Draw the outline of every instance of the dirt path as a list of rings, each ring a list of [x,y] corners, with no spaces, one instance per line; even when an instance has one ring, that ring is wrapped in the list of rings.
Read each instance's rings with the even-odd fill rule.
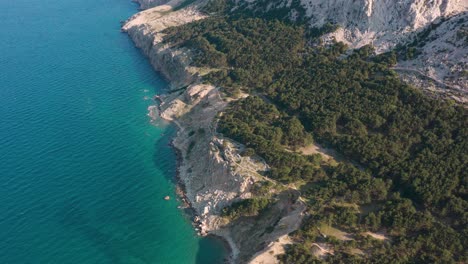
[[[366,232],[363,234],[368,235],[378,240],[389,240],[389,239],[385,234],[381,233]]]

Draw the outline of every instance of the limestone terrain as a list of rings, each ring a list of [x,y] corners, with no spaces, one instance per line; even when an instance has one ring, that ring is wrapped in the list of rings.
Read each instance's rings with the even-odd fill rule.
[[[196,219],[199,225],[201,235],[214,234],[225,238],[230,244],[234,259],[238,262],[245,263],[255,253],[281,236],[285,236],[299,227],[305,208],[296,191],[290,190],[279,190],[278,201],[262,217],[246,217],[230,222],[221,216],[222,209],[233,202],[252,197],[251,188],[255,182],[267,180],[260,173],[269,169],[262,159],[251,157],[244,157],[240,155],[244,146],[216,133],[216,117],[228,104],[223,98],[217,88],[210,85],[195,84],[189,86],[185,91],[168,95],[163,98],[163,102],[160,107],[160,116],[168,120],[175,120],[179,126],[179,131],[173,143],[182,157],[179,168],[179,176],[185,187],[186,196],[192,207],[197,213]],[[295,198],[291,199],[291,192],[295,194]]]
[[[290,19],[295,20],[302,19],[311,27],[319,28],[327,24],[337,25],[337,30],[322,37],[325,43],[336,40],[346,43],[350,48],[357,48],[370,44],[374,46],[378,54],[394,49],[398,45],[405,45],[417,40],[419,44],[416,48],[420,54],[414,58],[399,63],[396,70],[404,80],[415,86],[455,100],[464,103],[468,100],[467,66],[468,42],[468,1],[462,0],[357,0],[353,1],[345,0],[274,0],[270,1],[258,0],[245,0],[238,3],[260,12],[276,9],[288,9]],[[430,33],[421,39],[419,35],[425,31]]]
[[[180,87],[186,85],[195,81],[196,77],[187,70],[190,63],[190,55],[188,50],[175,49],[171,49],[170,45],[162,43],[164,35],[162,32],[166,28],[185,24],[207,17],[201,13],[194,7],[189,7],[176,11],[172,11],[173,7],[180,5],[184,1],[178,0],[172,0],[162,5],[140,12],[133,16],[126,22],[122,28],[123,31],[128,33],[136,45],[149,59],[154,68],[165,76],[170,82],[173,87]]]
[[[305,208],[299,193],[292,188],[275,183],[274,195],[276,203],[259,217],[244,217],[230,222],[221,216],[222,209],[232,203],[252,196],[252,188],[257,182],[270,181],[261,175],[270,168],[260,157],[241,157],[244,146],[215,132],[217,119],[233,98],[227,98],[218,87],[201,83],[201,77],[207,69],[199,69],[191,65],[191,51],[174,47],[169,43],[163,43],[164,29],[206,18],[208,14],[200,13],[199,8],[206,0],[193,1],[183,8],[177,8],[188,3],[182,0],[139,0],[141,8],[146,9],[130,18],[122,28],[149,59],[154,68],[170,81],[172,91],[163,96],[160,106],[151,108],[151,116],[173,121],[180,127],[173,144],[179,153],[179,177],[189,204],[196,213],[197,228],[201,235],[213,234],[223,237],[230,245],[232,252],[232,261],[238,263],[277,263],[275,255],[283,253],[282,247],[290,242],[288,234],[298,228],[304,216]],[[340,24],[339,30],[326,36],[348,43],[353,49],[369,43],[375,45],[378,52],[384,52],[399,44],[414,40],[416,34],[444,16],[448,17],[426,36],[424,43],[419,47],[422,51],[418,56],[399,63],[395,69],[407,80],[420,87],[429,88],[438,93],[448,94],[452,98],[462,101],[467,92],[466,79],[466,40],[460,38],[466,25],[467,2],[460,0],[401,0],[397,1],[383,0],[359,0],[355,1],[339,0],[304,0],[298,2],[311,27],[320,26],[328,22]],[[297,1],[272,0],[268,8],[286,7],[291,9],[291,20],[299,15]],[[317,255],[329,253],[325,245],[317,245]],[[258,0],[245,1],[254,8]]]
[[[341,29],[331,34],[338,40],[349,44],[351,49],[372,43],[376,47],[378,52],[387,51],[399,43],[405,42],[415,33],[441,18],[454,16],[468,11],[468,2],[463,0],[379,0],[302,0],[298,1],[288,0],[274,0],[270,1],[260,0],[239,0],[239,4],[246,4],[253,9],[258,9],[262,8],[264,12],[273,9],[285,8],[291,10],[290,15],[291,19],[295,19],[299,16],[303,16],[304,20],[312,27],[320,27],[327,23],[336,24]]]
[[[439,21],[433,24],[434,29],[428,31],[428,35],[418,41],[417,52],[419,53],[413,58],[408,60],[400,61],[395,69],[401,76],[417,86],[425,88],[439,94],[444,94],[455,100],[466,104],[468,101],[468,71],[467,67],[468,63],[468,13],[467,12],[451,17],[446,22]]]
[[[204,18],[204,15],[198,12],[195,5],[176,11],[172,9],[181,2],[173,1],[141,12],[129,19],[122,29],[129,34],[136,44],[149,59],[156,70],[160,72],[170,81],[173,91],[162,96],[158,111],[161,118],[175,122],[178,126],[179,130],[173,144],[179,153],[180,158],[178,172],[180,181],[184,188],[186,199],[197,215],[193,218],[201,235],[216,235],[222,237],[229,243],[232,252],[231,260],[236,263],[246,263],[256,253],[277,239],[285,236],[298,228],[302,220],[305,207],[296,191],[285,189],[278,189],[274,204],[262,217],[246,217],[230,222],[221,216],[221,210],[232,203],[252,196],[251,187],[255,182],[268,180],[260,174],[270,168],[261,158],[243,157],[240,154],[245,147],[216,133],[216,119],[227,105],[230,99],[223,96],[217,87],[199,83],[200,71],[190,65],[190,51],[172,48],[169,44],[162,43],[164,28],[180,25]],[[150,116],[155,119],[156,107],[151,107]]]

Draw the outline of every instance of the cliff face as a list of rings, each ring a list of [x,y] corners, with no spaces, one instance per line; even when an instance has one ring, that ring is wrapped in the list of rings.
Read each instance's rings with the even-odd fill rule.
[[[270,1],[258,0],[241,1],[237,3],[246,3],[250,8],[267,10],[281,8],[288,8],[292,10],[290,14],[293,20],[300,12],[311,27],[320,27],[327,23],[337,24],[341,29],[330,35],[348,44],[353,48],[372,43],[377,47],[378,51],[385,51],[404,41],[414,32],[423,28],[441,17],[447,17],[468,11],[468,2],[464,0],[358,0],[351,1],[347,0],[276,0]]]
[[[301,4],[306,10],[306,14],[312,26],[321,26],[327,22],[338,23],[341,27],[337,31],[328,35],[328,39],[333,38],[348,44],[352,49],[368,44],[373,44],[378,53],[390,50],[398,44],[410,43],[416,38],[418,33],[425,30],[435,24],[440,24],[418,47],[421,54],[415,58],[401,63],[397,67],[398,71],[404,80],[422,89],[429,90],[463,103],[467,103],[468,87],[465,74],[467,62],[468,47],[464,36],[460,37],[460,32],[464,32],[468,26],[468,1],[462,0],[358,0],[354,1],[338,0],[301,0]],[[449,18],[443,22],[441,18]]]
[[[399,62],[395,69],[403,78],[416,85],[447,96],[459,102],[468,103],[468,81],[467,77],[468,53],[468,12],[451,17],[443,22],[434,25],[432,30],[427,30],[427,36],[419,40],[417,48],[418,53],[415,57],[408,60]]]
[[[170,1],[163,5],[140,12],[129,19],[121,29],[128,33],[136,45],[149,59],[154,68],[166,77],[174,88],[186,85],[194,81],[196,77],[192,74],[188,72],[188,66],[190,63],[190,56],[189,51],[180,49],[172,49],[169,44],[163,43],[163,30],[170,27],[181,25],[195,21],[206,17],[201,14],[194,8],[187,8],[175,12],[171,12],[173,6],[177,5],[181,1]]]
[[[461,0],[435,0],[431,1],[423,0],[362,0],[354,1],[336,0],[332,1],[302,0],[302,4],[306,9],[307,16],[310,17],[310,23],[314,26],[319,26],[329,21],[339,24],[343,29],[336,34],[337,39],[347,42],[354,47],[361,46],[372,42],[379,50],[386,50],[393,47],[395,44],[405,40],[409,34],[426,26],[440,17],[450,16],[462,12],[467,11],[468,6],[468,2]]]
[[[333,21],[342,25],[346,28],[356,27],[363,31],[379,31],[400,30],[408,27],[411,30],[415,30],[424,26],[441,16],[448,16],[465,10],[468,5],[466,1],[458,0],[433,0],[429,1],[425,0],[361,0],[352,1],[340,0],[331,0],[327,1],[321,0],[302,0],[301,3],[306,8],[307,16],[311,17],[311,24],[318,25],[328,21]]]

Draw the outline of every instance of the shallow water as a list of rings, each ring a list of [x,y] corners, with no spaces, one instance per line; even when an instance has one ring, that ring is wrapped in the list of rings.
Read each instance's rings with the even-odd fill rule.
[[[221,243],[215,240],[198,238],[186,216],[179,210],[173,180],[175,173],[175,156],[168,144],[173,129],[167,124],[152,125],[146,114],[152,100],[144,100],[166,88],[167,83],[159,77],[125,34],[120,33],[119,21],[124,20],[136,12],[137,7],[128,0],[17,0],[0,2],[2,28],[0,35],[0,263],[178,263],[220,263],[225,253]],[[166,195],[173,197],[169,202],[162,199]]]

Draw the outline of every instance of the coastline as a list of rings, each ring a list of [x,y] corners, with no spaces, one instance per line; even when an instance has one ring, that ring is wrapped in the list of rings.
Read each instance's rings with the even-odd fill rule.
[[[167,27],[180,25],[204,18],[204,16],[198,15],[196,11],[189,9],[189,16],[186,16],[184,10],[179,10],[185,14],[176,18],[186,18],[179,20],[173,21],[167,24],[155,26],[156,28],[150,28],[145,24],[138,24],[134,27],[129,25],[130,22],[145,12],[146,0],[135,0],[134,2],[140,4],[139,12],[134,15],[122,23],[122,32],[128,34],[135,44],[149,60],[155,71],[159,72],[170,84],[169,92],[176,90],[180,87],[186,86],[192,83],[196,83],[198,76],[187,71],[189,58],[187,54],[181,53],[173,50],[164,45],[154,48],[157,44],[161,44],[162,37],[153,35],[154,31],[159,32],[163,30]],[[189,216],[193,226],[197,231],[197,234],[201,236],[211,236],[216,238],[221,241],[228,253],[227,260],[228,263],[234,263],[237,253],[236,247],[231,238],[227,237],[226,233],[208,233],[202,229],[203,224],[195,207],[188,196],[187,185],[182,176],[181,168],[184,161],[183,154],[183,150],[174,143],[179,136],[183,128],[179,121],[162,114],[162,105],[168,103],[167,94],[158,96],[155,107],[150,110],[152,118],[159,118],[174,123],[177,131],[170,143],[171,148],[175,151],[177,161],[176,164],[176,188],[177,194],[181,199],[184,212]],[[167,2],[153,9],[153,13],[164,13],[156,17],[164,20],[164,14],[180,1],[162,1]]]
[[[170,145],[174,149],[177,159],[177,170],[176,180],[179,194],[185,206],[185,211],[191,217],[192,223],[200,236],[214,236],[221,240],[229,253],[229,262],[233,264],[238,254],[238,250],[229,233],[219,228],[218,220],[220,211],[227,203],[227,201],[219,206],[216,211],[211,208],[209,204],[216,200],[211,197],[213,193],[211,190],[207,191],[209,196],[205,202],[197,201],[198,194],[193,186],[202,181],[201,179],[195,182],[190,180],[191,176],[188,172],[195,161],[187,158],[191,143],[185,142],[191,138],[187,135],[193,133],[193,130],[206,130],[206,137],[193,147],[195,149],[200,148],[201,150],[193,152],[200,153],[205,160],[199,163],[204,170],[206,167],[217,170],[217,165],[224,167],[229,167],[223,162],[211,166],[210,162],[215,159],[209,155],[209,148],[205,148],[212,142],[211,136],[215,137],[210,129],[211,124],[215,115],[227,105],[219,99],[220,99],[217,89],[212,86],[207,86],[196,84],[189,86],[185,92],[177,96],[163,96],[159,108],[159,118],[172,122],[177,126],[177,133],[172,140]],[[204,101],[214,99],[222,104],[217,108],[210,109],[208,117],[194,113],[201,109]],[[180,101],[185,100],[187,95],[193,103],[189,105],[190,110],[185,109],[186,105]],[[219,174],[227,177],[230,176],[229,171],[225,171]],[[190,95],[190,91],[196,90],[194,94]],[[240,193],[237,188],[233,193]],[[203,175],[205,179],[210,177]],[[226,200],[230,200],[234,197],[230,197]],[[215,192],[220,191],[219,187]],[[180,116],[183,112],[185,116]],[[218,174],[214,173],[212,175],[216,176]],[[197,124],[195,127],[192,122]],[[201,172],[196,174],[201,175]]]
[[[0,221],[4,242],[0,255],[0,263],[78,263],[82,264],[105,263],[194,263],[195,259],[221,262],[226,250],[218,242],[197,237],[187,219],[177,207],[179,203],[174,191],[175,155],[167,144],[176,128],[159,119],[156,127],[150,124],[146,109],[152,103],[149,97],[152,91],[166,89],[167,85],[148,63],[126,34],[121,34],[119,21],[136,13],[136,5],[127,1],[79,1],[62,1],[1,3],[4,21],[8,28],[2,31],[2,49],[5,53],[1,62],[2,98],[1,154],[3,162],[0,168],[0,175],[9,179],[2,187],[3,214]],[[165,195],[172,195],[170,202],[163,199]],[[19,253],[20,248],[28,248],[27,252]],[[26,35],[32,41],[23,41]]]
[[[197,231],[197,235],[202,236],[200,232],[200,226],[203,224],[198,220],[198,216],[196,211],[191,204],[191,203],[187,196],[186,187],[183,181],[180,176],[180,168],[183,161],[182,155],[180,150],[174,145],[171,139],[170,145],[176,155],[176,167],[176,193],[181,200],[183,207],[181,208],[187,215],[190,219],[192,225],[195,229]],[[226,250],[227,254],[225,258],[225,263],[234,263],[235,258],[233,246],[230,242],[226,237],[214,234],[207,234],[206,237],[212,237],[217,240],[223,245]]]
[[[177,132],[170,144],[175,151],[177,158],[177,170],[176,181],[181,199],[200,236],[214,236],[221,240],[229,253],[228,263],[250,263],[253,257],[264,252],[266,246],[298,228],[304,215],[305,207],[300,199],[290,201],[286,191],[279,193],[270,213],[255,219],[249,218],[236,220],[231,222],[221,216],[222,209],[234,202],[253,197],[251,189],[256,182],[268,180],[258,172],[269,170],[265,161],[239,155],[245,147],[216,133],[217,115],[224,110],[233,98],[226,98],[216,86],[201,83],[200,69],[190,66],[191,58],[191,51],[175,47],[163,41],[164,29],[189,23],[207,17],[198,11],[197,6],[188,6],[173,12],[172,8],[181,2],[176,0],[142,11],[134,15],[123,24],[122,31],[126,32],[149,60],[155,70],[159,72],[169,81],[171,89],[165,94],[156,96],[156,105],[152,111],[153,118],[157,117],[174,123],[177,127]],[[273,231],[266,236],[262,230],[272,227]]]

